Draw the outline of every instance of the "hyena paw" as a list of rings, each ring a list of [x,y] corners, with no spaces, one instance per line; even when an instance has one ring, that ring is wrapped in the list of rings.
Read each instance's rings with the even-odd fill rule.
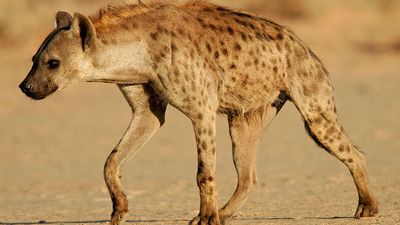
[[[128,213],[127,211],[123,211],[119,212],[117,211],[115,211],[112,213],[110,225],[122,225],[125,221]]]
[[[355,218],[366,217],[373,217],[377,215],[378,213],[378,204],[375,198],[372,198],[374,199],[368,202],[364,202],[360,201],[357,208],[356,212],[354,216]]]
[[[190,225],[221,225],[218,215],[219,214],[213,214],[215,215],[207,216],[198,216],[193,219],[189,224]]]

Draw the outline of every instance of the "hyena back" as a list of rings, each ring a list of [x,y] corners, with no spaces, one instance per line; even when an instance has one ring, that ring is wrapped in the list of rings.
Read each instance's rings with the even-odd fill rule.
[[[95,16],[89,18],[77,13],[73,17],[61,11],[57,15],[57,28],[45,41],[33,58],[34,65],[20,87],[23,92],[34,99],[41,99],[71,83],[79,81],[116,83],[132,108],[133,118],[126,133],[107,159],[104,171],[105,180],[113,202],[112,224],[120,224],[125,220],[128,210],[128,202],[119,182],[119,173],[121,165],[130,159],[164,122],[164,116],[167,104],[174,106],[191,119],[195,132],[198,154],[198,167],[197,182],[200,192],[200,214],[192,220],[190,224],[222,224],[244,203],[257,180],[256,165],[256,154],[263,132],[288,99],[294,103],[303,117],[307,131],[317,144],[339,159],[349,168],[357,188],[359,199],[355,217],[365,217],[374,216],[378,210],[377,202],[368,181],[364,157],[351,142],[338,121],[333,95],[333,88],[326,69],[314,53],[289,29],[263,18],[200,1],[195,1],[182,4],[162,3],[131,5],[103,9]],[[235,164],[238,175],[237,190],[221,210],[217,209],[215,121],[217,113],[227,114]]]

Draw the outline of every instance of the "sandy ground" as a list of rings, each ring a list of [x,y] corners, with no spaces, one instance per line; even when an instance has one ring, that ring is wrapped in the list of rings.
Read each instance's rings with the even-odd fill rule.
[[[369,173],[380,204],[380,215],[375,218],[356,220],[352,218],[357,202],[357,194],[349,172],[341,163],[316,146],[305,133],[299,114],[291,103],[287,103],[266,132],[258,157],[259,184],[247,203],[229,224],[236,225],[271,224],[283,225],[288,224],[374,224],[391,225],[400,224],[400,119],[399,89],[400,77],[399,54],[374,55],[356,52],[344,46],[337,48],[334,41],[328,40],[334,47],[308,33],[313,29],[304,23],[299,25],[298,32],[323,59],[331,72],[336,89],[336,99],[340,117],[345,128],[356,144],[360,146],[367,156]],[[0,224],[106,224],[111,212],[111,203],[102,176],[104,161],[127,127],[130,117],[130,110],[124,99],[115,86],[102,84],[80,84],[72,86],[43,101],[36,102],[28,99],[16,88],[29,69],[30,65],[29,59],[44,35],[38,34],[29,46],[3,47],[0,56],[0,185]],[[176,110],[169,106],[166,123],[137,156],[123,168],[123,184],[130,201],[131,209],[127,224],[184,225],[198,213],[199,200],[195,177],[197,167],[194,137],[189,120]],[[230,144],[225,116],[218,119],[217,141],[219,205],[223,205],[234,191],[236,180],[230,151]]]

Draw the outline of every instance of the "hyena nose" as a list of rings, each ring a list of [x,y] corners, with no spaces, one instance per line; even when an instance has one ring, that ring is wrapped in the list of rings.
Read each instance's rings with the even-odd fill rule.
[[[30,84],[27,82],[22,82],[19,86],[19,87],[23,93],[27,94],[30,93],[31,89],[31,84]]]

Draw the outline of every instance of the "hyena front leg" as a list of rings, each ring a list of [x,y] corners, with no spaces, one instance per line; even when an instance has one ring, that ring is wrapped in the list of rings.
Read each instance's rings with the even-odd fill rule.
[[[164,122],[164,116],[166,108],[166,104],[158,101],[149,87],[142,85],[134,85],[130,86],[124,85],[119,86],[119,87],[133,110],[133,116],[130,124],[126,132],[118,144],[107,158],[104,169],[104,176],[113,204],[113,212],[111,216],[111,225],[118,225],[123,223],[126,218],[128,210],[128,202],[127,198],[123,192],[119,179],[120,179],[120,167],[137,153],[137,152],[150,138],[155,132]]]
[[[215,123],[216,112],[200,112],[190,119],[192,119],[196,139],[198,155],[198,162],[197,183],[200,193],[200,211],[199,216],[194,218],[190,223],[190,225],[220,225],[217,207],[216,169],[216,149],[215,136],[216,132]]]
[[[226,204],[219,212],[220,221],[224,225],[226,220],[232,216],[234,212],[242,206],[248,198],[251,191],[256,183],[257,183],[256,158],[257,151],[265,129],[275,116],[277,112],[276,108],[270,106],[265,109],[250,113],[243,116],[228,116],[229,130],[232,141],[232,150],[234,163],[237,173],[238,180],[236,189],[233,195]]]

